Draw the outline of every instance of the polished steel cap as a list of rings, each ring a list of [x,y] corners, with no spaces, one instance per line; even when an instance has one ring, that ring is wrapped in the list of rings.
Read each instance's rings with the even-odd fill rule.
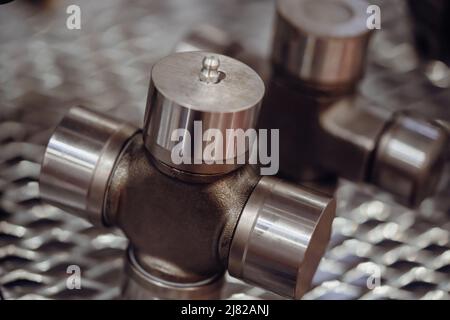
[[[42,199],[70,212],[85,218],[94,224],[101,225],[103,221],[103,205],[108,182],[119,154],[129,138],[138,130],[132,125],[116,120],[108,116],[94,112],[83,107],[72,107],[62,120],[51,137],[45,152],[40,175],[40,194]]]
[[[370,31],[366,25],[368,4],[362,0],[278,0],[275,30],[272,52],[272,58],[276,67],[299,79],[322,87],[346,85],[357,81],[362,75],[365,64],[365,60]]]
[[[335,213],[335,200],[304,189],[298,186],[270,177],[263,177],[254,190],[244,208],[235,231],[230,250],[228,266],[231,275],[286,297],[298,299],[309,289],[312,279],[329,242],[332,223]]]
[[[434,194],[439,184],[440,178],[444,176],[445,159],[449,146],[447,130],[439,124],[425,119],[417,115],[405,113],[399,113],[389,125],[380,139],[376,152],[372,174],[372,182],[385,190],[390,192],[407,204],[413,206],[420,204],[424,199]]]
[[[194,174],[217,175],[229,172],[237,168],[237,164],[216,164],[220,161],[231,160],[241,155],[236,151],[228,134],[227,129],[241,129],[245,130],[255,127],[260,104],[264,94],[264,84],[260,77],[248,66],[234,59],[223,55],[206,52],[184,52],[173,54],[159,61],[153,66],[144,125],[144,136],[145,146],[156,159],[173,168]],[[212,132],[208,129],[217,129],[223,137],[223,149],[221,153],[214,154],[209,164],[204,164],[203,153],[205,146],[213,141],[202,141]],[[171,156],[174,147],[179,146],[183,142],[178,153],[190,159],[190,163],[176,163]]]

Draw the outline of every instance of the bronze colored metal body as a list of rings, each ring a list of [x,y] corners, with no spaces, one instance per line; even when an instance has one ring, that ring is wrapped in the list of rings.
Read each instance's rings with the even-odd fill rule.
[[[242,209],[260,177],[248,165],[210,183],[191,183],[172,178],[158,170],[149,156],[143,144],[142,136],[138,135],[125,150],[116,167],[108,193],[105,212],[108,216],[108,222],[121,228],[133,244],[133,250],[137,260],[147,271],[159,275],[169,281],[183,283],[195,283],[218,275],[224,272],[233,230]]]

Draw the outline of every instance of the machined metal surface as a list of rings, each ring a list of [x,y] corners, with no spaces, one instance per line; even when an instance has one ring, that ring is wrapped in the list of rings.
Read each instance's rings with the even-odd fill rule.
[[[280,144],[280,159],[281,174],[286,178],[300,183],[304,180],[323,180],[334,175],[347,179],[372,183],[393,194],[404,204],[416,206],[427,197],[435,193],[439,177],[443,175],[448,135],[438,124],[410,115],[400,118],[353,92],[365,68],[368,43],[370,32],[366,24],[369,18],[362,12],[368,12],[369,4],[359,1],[341,1],[278,1],[277,16],[289,16],[291,24],[298,26],[305,25],[302,34],[311,34],[313,50],[321,47],[312,41],[323,36],[324,29],[334,34],[327,40],[349,41],[356,34],[361,46],[351,45],[341,52],[338,46],[331,46],[331,53],[338,58],[328,57],[322,60],[317,60],[304,58],[301,63],[301,69],[309,70],[319,68],[344,76],[345,63],[339,59],[339,53],[348,60],[348,65],[359,68],[359,76],[353,76],[341,82],[341,89],[324,90],[327,79],[312,81],[300,73],[280,72],[280,60],[273,59],[273,72],[269,83],[268,98],[262,106],[261,126],[265,128],[279,128],[283,135]],[[297,52],[287,45],[277,45],[288,41],[284,39],[286,32],[275,33],[272,55],[277,56],[280,47],[288,53],[296,52],[295,57],[303,57],[301,50],[306,45],[299,45]],[[319,17],[314,18],[313,10],[317,10],[317,15],[330,16],[324,14],[328,11],[333,14],[328,21],[320,21]],[[297,41],[301,36],[291,36]],[[336,26],[328,25],[336,21]],[[292,14],[298,10],[301,14]],[[348,39],[343,36],[347,32]],[[399,126],[396,121],[403,122]]]
[[[381,135],[375,158],[371,181],[385,190],[389,191],[413,205],[417,205],[426,198],[435,193],[441,182],[447,184],[446,177],[444,173],[447,153],[449,149],[448,134],[446,130],[435,122],[425,119],[406,114],[397,114],[387,127],[385,132]]]
[[[46,201],[64,208],[70,212],[85,218],[92,223],[101,226],[104,222],[103,213],[107,187],[115,164],[125,144],[139,129],[125,122],[121,122],[107,116],[102,115],[82,107],[72,107],[52,135],[45,152],[39,179],[40,197]]]
[[[53,2],[54,7],[46,14],[20,1],[1,6],[0,99],[0,281],[5,299],[35,298],[42,299],[78,298],[89,299],[117,298],[120,291],[123,255],[128,242],[120,234],[106,232],[51,206],[39,202],[37,180],[45,143],[66,107],[78,103],[93,106],[102,111],[142,125],[150,64],[171,51],[179,39],[199,20],[216,24],[235,35],[248,49],[262,53],[267,52],[274,6],[271,1],[226,2],[218,1],[184,1],[107,1],[79,1],[85,18],[82,31],[69,31],[64,28],[65,10],[70,1]],[[433,199],[427,200],[419,210],[412,210],[384,201],[385,195],[342,181],[339,189],[338,218],[334,221],[332,242],[314,280],[314,287],[304,299],[422,299],[449,299],[449,188]],[[447,106],[450,100],[449,91],[431,85],[418,69],[418,62],[408,38],[409,29],[403,1],[376,1],[382,8],[383,26],[374,39],[366,77],[359,92],[388,110],[408,109],[448,121],[450,116]],[[227,277],[223,296],[233,299],[275,298],[263,290],[245,285],[236,279]],[[82,268],[82,290],[68,290],[66,268],[73,263]],[[365,281],[375,274],[380,275],[380,286],[370,290]]]
[[[41,199],[60,208],[75,207],[78,215],[87,218],[96,217],[97,223],[120,228],[130,241],[126,264],[127,276],[124,287],[124,296],[131,298],[155,297],[168,298],[220,298],[221,280],[231,256],[231,275],[276,293],[298,299],[309,289],[314,274],[329,242],[335,206],[332,198],[318,195],[277,179],[261,178],[254,167],[244,161],[231,173],[225,160],[237,157],[233,131],[252,129],[264,90],[263,82],[256,73],[244,64],[222,55],[202,52],[185,52],[171,55],[157,62],[153,68],[143,134],[128,124],[82,108],[71,108],[52,135],[44,156],[41,180],[45,186]],[[154,143],[161,145],[170,153],[177,147],[165,143],[171,131],[190,130],[181,134],[183,148],[179,153],[191,152],[191,144],[203,143],[204,137],[202,130],[196,132],[196,123],[192,118],[199,118],[201,127],[203,120],[218,119],[206,123],[207,129],[218,131],[221,138],[225,136],[225,156],[217,159],[214,181],[188,181],[170,172],[179,171],[173,159],[166,164],[174,169],[162,170],[165,160],[153,148]],[[210,164],[192,162],[191,177],[204,173],[204,167]],[[199,158],[190,154],[188,160],[202,159],[203,147]],[[64,190],[64,197],[58,198],[58,189]],[[268,251],[257,250],[266,246]],[[220,59],[226,63],[222,68]],[[174,108],[187,110],[177,112]],[[201,69],[194,68],[201,63]]]
[[[389,113],[383,108],[371,106],[373,102],[357,97],[343,99],[326,108],[320,115],[320,129],[316,143],[317,155],[315,159],[327,169],[346,179],[365,182],[376,185],[386,192],[392,193],[399,202],[414,207],[418,205],[425,199],[435,194],[441,184],[448,184],[445,168],[446,159],[449,148],[447,130],[436,121],[425,118],[419,114],[408,112]]]
[[[320,129],[317,141],[319,142],[317,159],[329,170],[338,173],[340,177],[354,181],[366,181],[368,176],[369,172],[378,142],[390,118],[390,114],[384,110],[373,106],[367,99],[353,96],[341,99],[320,113],[319,119]]]
[[[272,177],[263,177],[258,183],[246,204],[240,217],[233,238],[230,250],[229,265],[229,271],[231,275],[265,288],[286,297],[299,299],[310,289],[310,285],[319,263],[328,245],[331,233],[331,227],[335,212],[335,200],[328,197]]]
[[[282,177],[298,182],[303,181],[319,180],[332,177],[336,172],[335,168],[341,166],[351,168],[344,171],[352,176],[364,177],[366,168],[357,165],[369,161],[370,153],[365,150],[360,150],[359,145],[352,146],[353,138],[343,139],[346,143],[340,143],[341,151],[337,145],[342,140],[339,136],[344,130],[347,137],[352,131],[346,127],[365,127],[361,122],[364,117],[352,122],[362,114],[352,114],[354,108],[327,111],[333,103],[344,97],[354,94],[366,68],[368,48],[372,33],[366,25],[368,4],[364,1],[352,0],[315,1],[307,0],[298,1],[283,0],[277,1],[275,22],[271,50],[271,69],[266,97],[263,102],[259,126],[267,129],[280,128],[280,173]],[[367,125],[369,131],[378,125],[380,121]],[[343,127],[333,121],[347,122]],[[334,129],[339,129],[339,133],[335,135]],[[332,131],[328,134],[329,127]]]
[[[232,171],[241,165],[237,160],[248,152],[248,147],[240,151],[235,148],[234,133],[238,128],[244,131],[255,128],[260,104],[264,94],[264,85],[260,77],[251,68],[236,60],[223,55],[206,52],[186,52],[172,54],[155,64],[152,69],[151,81],[144,127],[144,137],[145,145],[155,158],[171,167],[196,174],[217,175]],[[204,135],[212,130],[218,131],[222,138],[221,153],[217,152],[208,159],[204,159]],[[178,153],[189,159],[189,163],[175,163],[172,158],[172,152],[179,144],[182,137],[183,143]],[[175,130],[180,131],[179,136],[172,137]],[[205,161],[213,162],[204,166]]]
[[[336,87],[353,83],[361,77],[365,66],[365,59],[370,32],[366,25],[368,4],[364,1],[356,0],[279,0],[277,4],[277,10],[272,53],[272,60],[279,69],[295,77],[322,87]]]

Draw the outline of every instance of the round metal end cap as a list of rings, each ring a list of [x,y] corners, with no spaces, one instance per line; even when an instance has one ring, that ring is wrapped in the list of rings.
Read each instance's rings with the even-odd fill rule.
[[[165,99],[189,110],[210,113],[229,113],[252,109],[259,104],[264,94],[264,85],[261,79],[255,71],[243,63],[227,56],[215,53],[198,51],[200,52],[185,52],[172,54],[160,60],[153,66],[151,79],[154,86]],[[216,60],[218,70],[221,74],[221,80],[213,84],[200,81],[201,72],[204,67],[205,57],[207,61]]]
[[[372,174],[372,182],[395,196],[402,202],[411,206],[417,206],[426,198],[434,194],[437,190],[441,177],[445,177],[444,172],[446,158],[449,148],[448,131],[439,124],[416,115],[404,113],[396,115],[381,137],[377,147]]]
[[[105,195],[111,173],[122,149],[126,143],[138,130],[134,126],[114,119],[108,116],[77,106],[70,109],[55,130],[50,139],[43,159],[40,176],[40,194],[42,199],[65,210],[85,218],[95,225],[103,225],[103,208]]]
[[[236,152],[233,143],[229,143],[229,130],[241,129],[245,131],[255,127],[261,101],[265,91],[263,82],[256,72],[246,65],[232,58],[219,54],[207,52],[185,52],[173,54],[159,61],[153,66],[144,127],[144,138],[145,146],[155,158],[171,167],[194,174],[215,175],[229,172],[237,168],[236,161],[228,161],[239,156]],[[208,142],[204,141],[218,132],[222,138],[221,152],[216,152],[208,159],[210,163],[206,164],[203,158],[205,146],[215,139]],[[177,145],[181,148],[176,153],[189,161],[178,162],[173,160],[172,151]],[[220,164],[230,162],[235,164]],[[247,153],[247,149],[241,152]]]
[[[343,85],[355,82],[361,77],[364,69],[368,41],[371,33],[366,24],[368,3],[361,0],[278,0],[277,5],[277,17],[272,55],[275,65],[300,80],[310,82],[319,86],[332,86]]]
[[[244,208],[235,231],[230,250],[228,266],[231,275],[286,297],[298,299],[308,290],[319,263],[324,254],[330,238],[332,223],[335,213],[335,200],[300,187],[271,177],[263,177],[254,190]]]

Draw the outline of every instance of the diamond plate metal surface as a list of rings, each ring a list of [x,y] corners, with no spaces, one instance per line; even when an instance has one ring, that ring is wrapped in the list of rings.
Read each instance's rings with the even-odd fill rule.
[[[170,52],[181,37],[199,22],[216,25],[231,33],[250,51],[265,55],[269,46],[273,9],[272,1],[216,1],[182,0],[149,1],[139,0],[77,1],[82,11],[82,30],[68,30],[65,26],[67,16],[66,9],[71,1],[14,2],[0,6],[0,282],[4,299],[111,299],[120,297],[123,252],[127,242],[118,232],[101,230],[60,210],[39,202],[37,180],[44,146],[66,107],[80,103],[140,124],[144,110],[150,69],[153,62]],[[415,212],[391,203],[386,197],[373,190],[342,181],[339,191],[338,217],[333,226],[332,244],[315,278],[314,287],[304,299],[411,299],[448,299],[450,295],[450,186]],[[450,120],[450,94],[445,77],[433,73],[434,85],[424,76],[409,41],[409,32],[403,1],[385,1],[374,1],[382,6],[383,28],[374,39],[366,78],[361,85],[362,94],[390,109],[414,109],[430,116]],[[259,289],[246,286],[230,278],[224,295],[233,299],[274,297]],[[80,265],[82,272],[82,290],[67,290],[67,266]],[[372,290],[366,284],[371,275],[380,275],[381,285]]]

